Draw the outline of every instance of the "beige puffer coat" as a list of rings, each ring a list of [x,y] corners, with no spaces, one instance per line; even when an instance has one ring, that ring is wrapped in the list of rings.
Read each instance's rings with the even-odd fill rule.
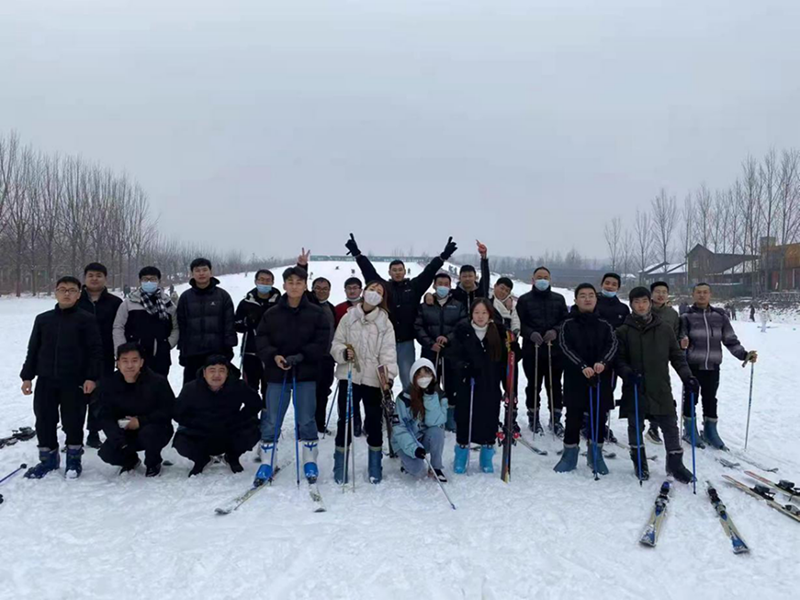
[[[349,309],[337,327],[332,344],[331,355],[337,363],[336,377],[341,380],[348,380],[348,364],[345,358],[346,345],[350,344],[354,348],[359,369],[353,368],[352,377],[353,383],[380,388],[377,370],[378,365],[385,365],[389,378],[393,380],[398,374],[395,334],[393,326],[386,312],[378,307],[365,315],[361,304],[357,304]]]

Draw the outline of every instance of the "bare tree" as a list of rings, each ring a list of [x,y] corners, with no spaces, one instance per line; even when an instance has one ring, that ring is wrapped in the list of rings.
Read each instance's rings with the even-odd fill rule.
[[[696,237],[699,242],[707,248],[711,248],[713,211],[714,207],[711,193],[703,183],[696,193],[696,208],[695,215]]]
[[[618,269],[622,247],[622,242],[623,228],[621,218],[617,216],[605,224],[604,233],[606,242],[609,252],[609,257],[611,261],[611,270],[615,271]]]
[[[652,256],[653,240],[650,215],[637,209],[634,224],[634,246],[636,250],[636,255],[638,263],[639,279],[640,285],[643,281],[643,273],[648,266]]]
[[[670,246],[672,242],[672,237],[675,226],[677,220],[676,215],[677,209],[676,204],[676,200],[674,196],[667,196],[666,190],[662,189],[657,197],[651,202],[652,212],[652,218],[651,223],[653,231],[653,239],[659,253],[659,258],[665,263],[664,270],[666,273],[670,255]]]

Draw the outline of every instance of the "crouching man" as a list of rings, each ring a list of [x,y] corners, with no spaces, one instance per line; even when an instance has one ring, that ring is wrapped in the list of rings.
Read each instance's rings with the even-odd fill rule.
[[[119,345],[117,352],[117,372],[103,379],[95,393],[98,410],[98,420],[107,438],[97,454],[106,463],[121,467],[120,474],[133,470],[141,463],[137,452],[144,451],[147,478],[160,475],[162,463],[161,452],[173,436],[172,416],[175,398],[167,379],[146,367],[143,349],[135,341]]]
[[[241,455],[255,446],[260,436],[257,416],[262,407],[262,401],[258,394],[240,379],[240,372],[222,355],[213,355],[207,358],[204,365],[198,372],[197,378],[184,386],[177,400],[174,416],[179,425],[173,444],[178,453],[192,461],[194,465],[189,474],[190,477],[200,474],[213,456],[223,455],[232,472],[237,473],[244,471],[240,461]]]

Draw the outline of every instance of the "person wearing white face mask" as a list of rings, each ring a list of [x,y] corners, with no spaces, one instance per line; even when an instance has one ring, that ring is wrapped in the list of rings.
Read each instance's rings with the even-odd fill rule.
[[[605,274],[602,279],[600,293],[597,298],[596,312],[598,313],[600,318],[606,321],[616,329],[624,323],[626,318],[630,313],[629,307],[620,301],[618,297],[618,292],[621,285],[621,277],[615,273],[611,272]]]
[[[345,482],[345,447],[351,443],[350,427],[347,422],[348,386],[351,382],[352,406],[356,406],[363,400],[365,412],[364,427],[369,448],[368,471],[370,483],[378,484],[382,478],[382,450],[383,442],[382,429],[383,417],[382,392],[377,370],[380,365],[386,366],[388,380],[393,381],[398,374],[395,333],[387,308],[385,285],[380,281],[373,281],[367,285],[362,302],[351,307],[336,329],[330,353],[337,364],[336,376],[339,381],[338,402],[338,419],[334,460],[334,478],[337,483]]]
[[[409,390],[398,395],[395,407],[395,423],[392,433],[392,442],[401,460],[401,471],[419,479],[428,473],[426,458],[428,457],[436,478],[445,483],[447,479],[443,471],[442,459],[445,437],[444,427],[447,417],[447,399],[437,384],[434,374],[434,364],[422,357],[414,363],[411,369],[411,385]]]
[[[159,269],[153,266],[148,266],[141,269],[139,273],[140,287],[130,292],[118,309],[113,325],[113,341],[115,349],[128,342],[135,342],[142,348],[145,365],[156,373],[167,377],[171,366],[170,352],[179,342],[179,330],[175,304],[167,293],[160,287],[161,273]]]

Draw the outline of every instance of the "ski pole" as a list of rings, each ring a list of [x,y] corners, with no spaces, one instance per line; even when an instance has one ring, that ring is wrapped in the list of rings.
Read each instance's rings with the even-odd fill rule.
[[[595,442],[594,450],[595,458],[596,459],[599,451],[598,447],[600,428],[600,398],[601,384],[600,377],[601,376],[597,375],[597,381],[595,393],[596,406],[595,413],[596,425],[595,430],[598,438]]]
[[[694,391],[693,390],[690,394],[691,420],[691,434],[692,456],[693,478],[692,485],[693,483],[693,492],[696,496],[696,423]]]
[[[434,477],[443,493],[450,505],[453,510],[456,510],[456,507],[452,501],[449,495],[441,481],[436,477]],[[426,454],[425,459],[429,470],[435,472],[427,455]]]
[[[553,425],[552,431],[554,442],[556,438],[555,431],[555,422],[554,399],[553,379],[552,368],[552,346],[551,342],[548,342],[548,359],[549,381],[548,397],[550,405],[550,411],[551,421]]]
[[[334,406],[337,402],[338,398],[339,388],[338,381],[334,391],[332,402],[330,406],[325,424],[323,435],[322,439],[325,440],[328,430],[329,424],[332,414]]]
[[[470,401],[469,414],[468,437],[468,443],[467,464],[466,473],[469,474],[469,471],[471,459],[471,443],[472,423],[473,411],[474,393],[475,383],[474,378],[470,378]]]
[[[536,400],[534,406],[536,413],[535,419],[539,419],[540,397],[540,383],[538,379],[538,368],[539,350],[539,346],[535,344],[534,349],[535,358],[534,371],[535,371],[534,384],[536,392]],[[535,435],[535,420],[533,424]],[[527,393],[526,395],[526,404],[527,402]]]
[[[638,471],[637,475],[640,483],[640,487],[643,485],[641,452],[642,448],[641,433],[641,427],[639,415],[639,405],[638,382],[634,382],[634,402],[636,430],[637,456],[637,461]]]
[[[350,443],[349,438],[351,434],[351,424],[352,376],[352,360],[348,364],[348,372],[347,389],[345,413],[345,429],[344,444],[345,448],[344,465],[344,472],[342,486],[343,494],[346,490],[346,486],[349,464]]]
[[[596,449],[596,440],[597,440],[595,428],[594,408],[593,397],[593,387],[589,381],[589,401],[590,419],[591,441],[594,445],[592,450],[593,462],[593,471],[595,476],[595,480],[599,480],[596,467],[596,454],[593,449]]]
[[[300,487],[300,466],[299,443],[299,432],[298,409],[296,373],[294,367],[292,373],[292,398],[294,410],[295,430],[296,467],[297,479],[297,486]]]
[[[279,434],[279,425],[281,422],[281,415],[282,411],[284,394],[286,389],[287,379],[288,373],[285,373],[284,375],[278,407],[278,412],[275,421],[275,427],[273,439],[273,444],[270,462],[270,468],[271,478],[274,476],[274,465],[275,455]],[[270,484],[272,480],[270,478]]]
[[[355,492],[356,469],[355,452],[355,443],[354,439],[351,439],[351,446],[352,446],[350,451],[352,467],[351,471],[352,473],[352,491]],[[351,419],[354,419],[354,402],[352,388],[351,386],[350,401],[350,407]],[[351,434],[352,432],[352,426],[351,428]]]
[[[246,331],[243,335],[242,343],[240,349],[240,362],[239,369],[243,379],[245,383],[248,383],[246,375],[243,367],[244,363],[244,358],[248,332]]]
[[[752,403],[753,391],[754,363],[751,362],[750,382],[749,389],[749,393],[748,410],[747,417],[746,434],[744,448],[745,452],[747,450],[749,435],[750,420]]]
[[[1,484],[12,477],[17,473],[22,470],[27,468],[27,464],[23,463],[16,469],[1,479],[0,480],[0,484]]]

